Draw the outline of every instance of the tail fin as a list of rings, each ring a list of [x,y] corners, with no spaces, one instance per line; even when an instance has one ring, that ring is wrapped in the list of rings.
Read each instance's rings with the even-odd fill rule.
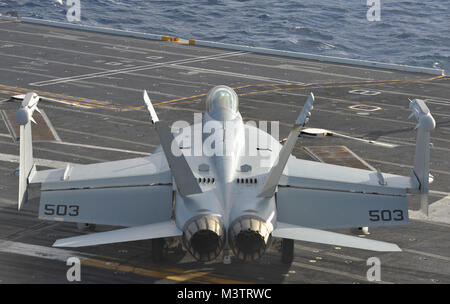
[[[37,111],[37,104],[39,100],[39,96],[34,93],[28,93],[25,97],[16,115],[16,120],[19,125],[20,123],[20,154],[19,177],[18,209],[19,211],[28,198],[28,180],[35,172],[35,166],[33,158],[31,121],[35,122],[32,116],[35,109]]]
[[[272,167],[267,176],[264,183],[259,192],[257,196],[260,197],[269,197],[273,196],[275,192],[281,176],[289,158],[294,148],[301,130],[306,124],[308,122],[311,115],[311,110],[313,109],[314,97],[313,93],[311,93],[307,100],[302,110],[294,124],[289,134],[287,139],[279,153],[278,158],[276,164]]]
[[[430,132],[435,128],[436,124],[434,119],[424,101],[419,99],[415,99],[411,101],[409,106],[412,111],[410,117],[415,116],[418,121],[418,123],[415,128],[417,131],[416,147],[414,163],[414,168],[412,174],[418,181],[420,185],[420,193],[421,211],[426,215],[428,215],[428,202],[429,180],[429,171],[430,149]]]
[[[194,175],[178,145],[173,145],[174,141],[174,137],[170,130],[169,126],[164,121],[160,121],[146,91],[144,91],[143,97],[148,110],[150,114],[152,123],[155,124],[157,133],[159,137],[162,148],[168,163],[173,177],[174,177],[177,188],[182,196],[186,196],[194,194],[201,193],[202,191]]]

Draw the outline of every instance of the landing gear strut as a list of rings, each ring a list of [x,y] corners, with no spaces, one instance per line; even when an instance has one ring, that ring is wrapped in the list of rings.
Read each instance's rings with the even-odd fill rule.
[[[294,252],[294,240],[290,239],[286,239],[284,238],[282,239],[281,248],[281,257],[282,263],[287,264],[291,264],[293,260]]]
[[[164,238],[160,238],[156,239],[153,239],[152,242],[152,261],[155,263],[161,262],[162,258],[163,260],[164,244]]]

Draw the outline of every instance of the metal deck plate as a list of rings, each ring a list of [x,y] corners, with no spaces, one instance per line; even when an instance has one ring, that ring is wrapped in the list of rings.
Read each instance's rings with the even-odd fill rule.
[[[33,117],[37,124],[32,123],[32,129],[33,141],[61,141],[56,131],[53,127],[44,110],[41,110],[41,114],[37,110]],[[1,110],[1,116],[9,130],[12,138],[14,142],[18,142],[20,138],[20,126],[16,122],[15,116],[17,111],[15,110]]]
[[[303,147],[308,154],[318,161],[326,163],[344,166],[362,169],[371,170],[376,170],[369,164],[345,146],[309,146],[307,147]]]

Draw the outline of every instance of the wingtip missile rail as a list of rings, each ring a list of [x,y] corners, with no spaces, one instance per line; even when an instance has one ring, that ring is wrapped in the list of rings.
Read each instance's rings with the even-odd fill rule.
[[[24,98],[19,109],[16,114],[16,120],[19,125],[25,125],[30,121],[34,122],[36,125],[36,122],[33,117],[33,114],[36,109],[39,113],[40,111],[37,106],[40,98],[39,97],[36,93],[28,93]]]

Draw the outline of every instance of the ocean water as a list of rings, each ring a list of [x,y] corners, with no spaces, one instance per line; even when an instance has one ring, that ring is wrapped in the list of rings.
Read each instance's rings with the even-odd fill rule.
[[[327,1],[323,0],[305,0],[301,1],[285,0],[189,0],[179,1],[161,0],[81,0],[81,24],[93,25],[181,37],[240,44],[342,57],[362,59],[417,66],[442,68],[450,72],[450,0],[381,0],[380,21],[368,21],[366,16],[368,9],[366,0]],[[24,16],[60,21],[66,21],[67,0],[0,0],[0,14],[11,12]]]

